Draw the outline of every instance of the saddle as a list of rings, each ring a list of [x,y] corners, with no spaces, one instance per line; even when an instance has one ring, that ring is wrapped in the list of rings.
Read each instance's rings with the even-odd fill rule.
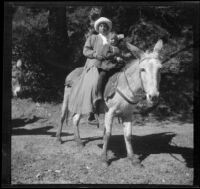
[[[113,97],[116,91],[116,89],[118,81],[118,77],[120,73],[120,72],[121,71],[117,72],[109,78],[104,90],[104,98],[107,102],[108,99]]]

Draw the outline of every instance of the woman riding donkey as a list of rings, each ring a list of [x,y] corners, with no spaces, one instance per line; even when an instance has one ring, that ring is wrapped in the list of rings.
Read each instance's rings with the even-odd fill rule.
[[[87,40],[85,44],[83,49],[83,53],[87,58],[87,60],[82,73],[78,80],[76,84],[72,86],[72,91],[70,95],[69,108],[70,112],[75,113],[86,114],[90,114],[88,119],[88,123],[93,124],[99,124],[95,117],[95,113],[99,113],[98,112],[99,103],[103,100],[103,93],[104,87],[109,76],[120,68],[119,64],[117,64],[117,60],[121,62],[120,58],[115,59],[115,56],[119,55],[120,52],[118,48],[110,45],[109,42],[110,37],[112,37],[112,40],[115,41],[116,35],[111,35],[112,23],[108,18],[102,17],[95,22],[94,27],[98,34],[99,35],[91,35]],[[113,45],[117,45],[114,42]]]

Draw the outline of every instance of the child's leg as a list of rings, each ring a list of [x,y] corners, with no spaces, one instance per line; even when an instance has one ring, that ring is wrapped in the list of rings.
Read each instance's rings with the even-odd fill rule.
[[[103,98],[103,94],[105,86],[107,79],[107,72],[101,69],[99,71],[99,77],[97,85],[97,95],[99,100],[102,100]]]
[[[96,88],[97,93],[97,97],[94,103],[94,106],[96,110],[95,109],[95,113],[97,113],[98,115],[99,111],[99,102],[100,104],[102,99],[103,101],[103,93],[105,85],[107,79],[106,75],[106,71],[102,70],[103,69],[98,69],[99,73],[99,76]],[[95,119],[94,112],[91,112],[89,116],[88,120],[90,124],[93,124],[93,121],[96,125],[97,120]]]

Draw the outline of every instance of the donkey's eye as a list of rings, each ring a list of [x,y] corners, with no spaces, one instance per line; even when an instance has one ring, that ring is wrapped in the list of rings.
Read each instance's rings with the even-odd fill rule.
[[[145,72],[145,69],[143,68],[140,69],[141,72]]]

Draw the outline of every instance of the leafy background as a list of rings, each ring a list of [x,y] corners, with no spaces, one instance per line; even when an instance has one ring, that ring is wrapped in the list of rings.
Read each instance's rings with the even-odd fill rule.
[[[93,28],[94,21],[101,16],[109,17],[113,22],[113,30],[119,33],[123,33],[128,41],[144,50],[151,49],[160,37],[164,42],[164,47],[161,53],[164,61],[174,53],[194,43],[194,36],[196,36],[194,28],[197,23],[197,12],[196,5],[189,4],[188,6],[152,6],[116,5],[112,4],[101,6],[79,6],[75,5],[51,6],[48,5],[44,6],[37,5],[31,6],[19,6],[13,3],[12,8],[12,71],[16,71],[16,63],[18,59],[22,60],[22,75],[21,79],[22,91],[19,98],[31,98],[35,101],[40,102],[61,102],[63,97],[64,82],[67,74],[75,68],[84,65],[86,60],[82,53],[83,47],[87,37],[95,32]],[[198,46],[192,46],[192,48],[188,48],[170,59],[163,64],[162,77],[160,85],[161,99],[161,103],[154,113],[158,118],[174,115],[184,120],[188,119],[192,120],[194,95],[194,74],[199,71],[196,63],[195,65],[194,51]]]

